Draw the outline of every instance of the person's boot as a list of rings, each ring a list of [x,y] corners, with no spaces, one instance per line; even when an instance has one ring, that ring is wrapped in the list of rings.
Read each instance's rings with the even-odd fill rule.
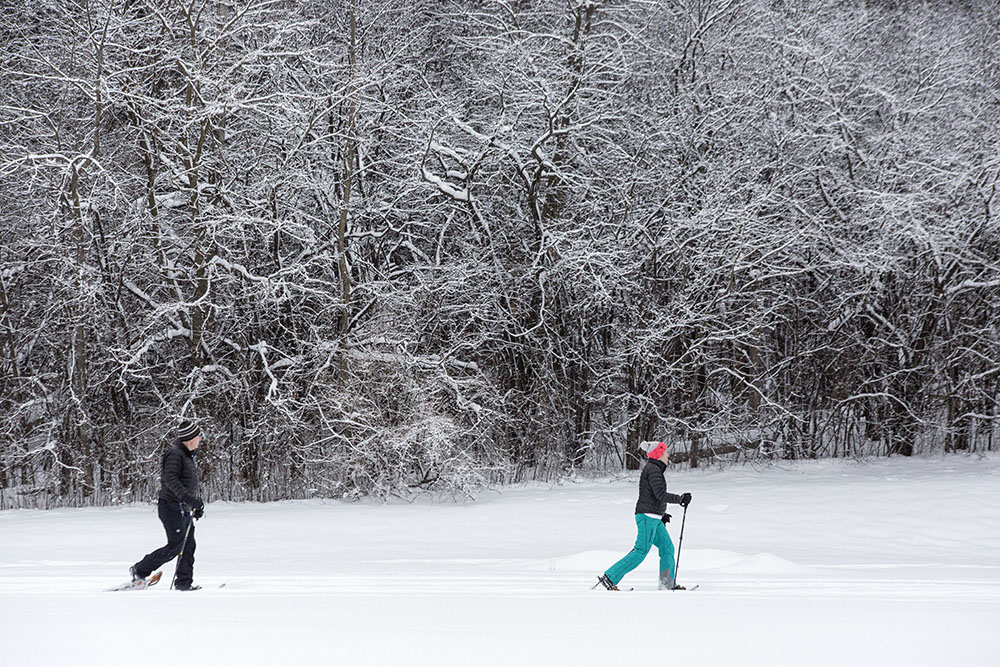
[[[202,586],[192,584],[189,583],[185,584],[175,584],[175,590],[184,591],[193,591],[200,590]]]
[[[129,572],[131,579],[131,584],[130,588],[137,589],[147,588],[158,583],[163,573],[159,571],[153,573],[147,577],[143,577],[139,576],[134,565],[130,567]]]
[[[685,587],[676,585],[674,578],[668,569],[660,573],[658,586],[659,590],[686,590]]]
[[[608,578],[606,574],[603,574],[598,577],[598,584],[604,586],[605,589],[611,591],[619,591],[620,589]]]

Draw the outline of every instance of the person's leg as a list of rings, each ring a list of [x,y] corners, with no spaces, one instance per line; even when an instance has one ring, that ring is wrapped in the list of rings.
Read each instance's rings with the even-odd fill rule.
[[[158,515],[164,528],[167,538],[166,545],[148,554],[134,566],[136,576],[145,579],[155,570],[168,561],[176,557],[180,550],[186,525],[185,518],[179,511],[170,509],[166,503],[161,502],[158,506]]]
[[[175,587],[182,589],[190,587],[193,579],[193,573],[194,557],[196,545],[193,519],[187,518],[191,522],[190,531],[188,534],[187,540],[183,547],[183,552],[181,555],[176,568],[176,574]]]
[[[653,542],[656,546],[659,553],[659,588],[673,589],[675,583],[675,561],[674,556],[675,552],[673,543],[665,526],[662,522],[658,522],[659,528],[655,531]]]
[[[612,583],[616,585],[628,573],[642,563],[650,548],[655,528],[654,524],[660,524],[655,520],[638,513],[635,517],[637,528],[637,536],[635,544],[632,550],[607,570],[605,574]]]

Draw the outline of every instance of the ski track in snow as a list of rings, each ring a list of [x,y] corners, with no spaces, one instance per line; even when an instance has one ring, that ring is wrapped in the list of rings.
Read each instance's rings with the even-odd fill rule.
[[[598,574],[629,550],[634,539],[635,478],[518,487],[484,495],[474,503],[352,504],[315,500],[264,504],[212,503],[197,528],[195,581],[206,588],[191,594],[168,590],[174,565],[164,565],[162,582],[146,591],[105,592],[126,580],[128,566],[164,540],[153,506],[0,512],[0,663],[5,667],[58,664],[175,665],[177,656],[169,649],[144,652],[141,659],[104,650],[123,637],[184,637],[185,659],[193,664],[498,665],[548,664],[611,665],[654,659],[690,665],[1000,665],[1000,457],[855,462],[827,461],[772,468],[672,472],[667,479],[672,491],[694,493],[686,524],[678,581],[701,589],[676,593],[656,591],[657,551],[621,583],[629,592],[591,590]],[[675,507],[668,529],[677,545],[682,511]]]
[[[227,576],[224,581],[198,580],[209,590],[225,585],[224,595],[233,597],[302,596],[451,597],[456,596],[477,597],[483,595],[514,598],[552,597],[573,598],[586,595],[596,581],[595,576],[550,572],[514,572],[485,567],[472,572],[460,567],[441,573],[403,570],[392,574],[378,575]],[[702,595],[721,597],[815,597],[905,599],[979,599],[1000,601],[1000,581],[985,579],[932,580],[902,577],[899,572],[873,577],[859,578],[826,573],[816,576],[795,578],[775,576],[740,577],[711,575],[693,568],[682,584],[699,584]],[[119,573],[120,567],[102,577],[90,575],[64,575],[6,576],[0,569],[0,596],[50,596],[58,589],[62,598],[95,595],[126,581]],[[643,566],[624,581],[622,585],[635,586],[633,593],[663,595],[655,586],[655,572]],[[172,567],[167,565],[160,585],[141,593],[148,595],[174,594],[169,589]],[[1000,573],[992,572],[993,577],[1000,578]]]

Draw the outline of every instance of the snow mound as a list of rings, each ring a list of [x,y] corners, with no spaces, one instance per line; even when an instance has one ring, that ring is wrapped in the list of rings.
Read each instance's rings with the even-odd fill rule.
[[[548,569],[554,571],[570,571],[603,572],[611,565],[621,558],[623,554],[615,551],[605,550],[592,550],[548,560]]]
[[[746,558],[737,563],[723,568],[726,572],[746,574],[763,574],[776,575],[806,572],[808,567],[769,553],[761,553]]]
[[[713,549],[693,549],[684,551],[682,563],[687,567],[700,570],[722,569],[735,566],[747,560],[751,556],[742,553]]]
[[[723,514],[731,509],[732,505],[728,504],[710,504],[704,508],[711,513],[716,514]]]
[[[784,574],[799,573],[809,570],[808,566],[802,565],[770,553],[761,553],[752,555],[729,551],[705,549],[699,550],[684,551],[683,566],[694,570],[717,570],[729,573],[744,574]]]

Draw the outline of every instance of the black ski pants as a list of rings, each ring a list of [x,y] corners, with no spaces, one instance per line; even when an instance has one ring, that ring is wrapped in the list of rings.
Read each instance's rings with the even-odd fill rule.
[[[177,557],[183,546],[184,552],[176,567],[176,585],[181,589],[192,584],[194,556],[196,546],[195,531],[192,518],[184,515],[177,506],[172,505],[161,498],[158,503],[158,515],[164,527],[168,540],[166,545],[148,554],[135,565],[136,574],[144,579],[165,563]],[[185,544],[184,537],[190,523],[191,527]]]

